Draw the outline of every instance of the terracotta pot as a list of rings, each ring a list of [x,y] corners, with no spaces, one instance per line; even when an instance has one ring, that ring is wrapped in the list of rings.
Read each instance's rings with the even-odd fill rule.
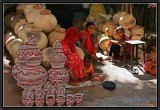
[[[103,26],[106,24],[98,24],[97,29],[99,30],[97,31],[103,32]]]
[[[42,7],[37,5],[33,5],[33,9],[27,12],[26,14],[26,18],[28,23],[33,23],[35,17],[39,14],[40,14],[40,11],[44,8]]]
[[[157,69],[156,64],[152,64],[149,68],[149,70],[150,74],[155,75],[157,74]]]
[[[50,59],[49,58],[52,54],[54,50],[53,47],[49,47],[45,48],[42,52],[42,64],[44,68],[49,69],[51,68]]]
[[[53,31],[53,30],[57,25],[57,20],[56,18],[53,14],[52,15],[50,10],[43,9],[45,10],[41,10],[40,14],[36,16],[33,23],[34,25],[34,27],[40,28],[44,31],[42,32],[48,33],[52,31]]]
[[[121,17],[128,14],[127,12],[118,11],[118,13],[116,13],[113,17],[113,23],[115,24],[119,24],[119,21]]]
[[[131,38],[131,40],[141,40],[141,39],[144,35],[144,28],[140,26],[136,25],[130,30]]]
[[[23,45],[23,43],[21,39],[17,38],[18,39],[15,39],[11,42],[9,47],[8,50],[11,55],[12,55],[13,59],[17,58],[16,57],[16,54],[19,50],[20,47],[18,46]]]
[[[119,21],[119,25],[120,25],[125,29],[127,30],[133,28],[131,27],[135,26],[136,22],[136,19],[131,15],[125,15],[121,17]]]
[[[14,28],[16,24],[19,20],[20,19],[24,18],[24,17],[23,13],[19,12],[17,12],[16,15],[15,15],[11,18],[10,27],[13,31],[14,29]]]
[[[112,37],[113,37],[113,32],[116,28],[116,24],[115,26],[113,22],[106,22],[105,26],[104,24],[103,27],[103,31],[107,36]]]
[[[36,98],[35,101],[35,105],[38,107],[42,107],[44,104],[44,98]]]
[[[95,20],[95,18],[93,16],[89,15],[86,19],[87,22],[94,22]]]
[[[76,46],[76,50],[79,56],[83,61],[84,58],[84,53],[82,49]]]
[[[15,15],[17,14],[14,12],[12,12],[8,14],[4,17],[4,24],[8,29],[10,26],[10,24],[12,20],[10,19]]]
[[[15,34],[13,31],[9,31],[5,33],[4,36],[4,43],[6,46],[7,41],[10,37],[15,36]],[[15,38],[16,38],[17,37],[15,37]]]
[[[107,36],[103,37],[99,40],[99,45],[102,50],[107,51],[108,51],[108,45],[110,42],[111,38]]]
[[[32,90],[26,90],[26,89],[22,91],[22,104],[26,106],[33,106],[34,104],[34,94]]]
[[[17,35],[18,33],[18,32],[20,29],[22,25],[27,24],[26,19],[19,19],[19,21],[15,24],[14,29],[14,31]]]
[[[34,5],[37,5],[34,3],[30,3],[29,5],[28,3],[24,9],[24,15],[26,16],[27,13],[31,10],[32,10]]]
[[[49,44],[52,48],[54,43],[56,40],[62,41],[64,39],[65,35],[65,33],[66,29],[62,28],[55,28],[55,30],[50,33],[48,37],[49,43]]]

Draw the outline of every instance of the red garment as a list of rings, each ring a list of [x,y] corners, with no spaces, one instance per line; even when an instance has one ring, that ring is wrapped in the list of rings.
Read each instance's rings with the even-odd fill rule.
[[[83,78],[84,78],[84,69],[83,60],[81,59],[76,51],[75,42],[77,41],[78,37],[78,30],[76,28],[72,27],[70,28],[68,28],[65,35],[64,39],[61,41],[62,47],[63,52],[67,58],[67,60],[65,64],[66,66],[67,67],[71,69],[72,69],[73,74],[74,74],[76,79]]]
[[[78,40],[80,41],[83,35],[84,36],[85,34],[86,38],[84,48],[90,53],[96,56],[96,51],[92,44],[91,39],[91,35],[86,31],[88,30],[83,30],[80,34]]]
[[[73,73],[74,74],[76,79],[83,78],[84,78],[84,68],[83,61],[79,56],[76,51],[74,54],[69,47],[67,46],[69,45],[62,45],[62,49],[64,54],[66,55],[67,59],[66,64],[65,62],[66,67],[71,68]]]

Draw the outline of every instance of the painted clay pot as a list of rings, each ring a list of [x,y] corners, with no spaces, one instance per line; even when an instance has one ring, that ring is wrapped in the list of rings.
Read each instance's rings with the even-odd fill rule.
[[[135,26],[136,22],[136,20],[133,16],[128,14],[129,15],[125,15],[121,17],[119,21],[119,25],[120,25],[125,29],[127,30],[133,28],[131,27]]]
[[[38,107],[42,107],[44,104],[44,98],[36,98],[35,101],[35,105]]]
[[[74,95],[75,99],[76,105],[80,105],[83,101],[83,94],[79,93],[77,93]]]
[[[34,104],[34,94],[32,90],[26,90],[26,89],[22,91],[22,104],[26,106],[33,106]]]
[[[21,10],[17,12],[16,13],[11,19],[10,26],[10,27],[13,31],[14,29],[14,28],[16,24],[19,20],[19,19],[23,19],[24,17],[23,12],[21,12]]]
[[[11,18],[15,15],[17,14],[14,12],[12,12],[8,14],[4,17],[4,24],[8,29],[10,26],[10,24],[12,20]]]
[[[107,51],[108,51],[108,45],[110,42],[111,38],[107,36],[103,37],[102,37],[99,42],[99,45],[102,50]]]
[[[18,33],[18,32],[20,29],[22,25],[27,24],[26,19],[19,19],[19,21],[15,24],[14,29],[14,31],[17,35]]]
[[[34,25],[35,26],[33,27],[40,28],[44,31],[42,32],[49,33],[52,31],[53,31],[53,30],[57,25],[57,21],[56,17],[52,14],[51,15],[51,11],[46,9],[42,10],[41,10],[40,14],[38,14],[35,18],[33,23]]]
[[[67,94],[66,97],[66,105],[69,106],[73,106],[75,102],[75,99],[73,94]]]
[[[94,22],[95,20],[95,18],[93,16],[89,15],[86,19],[87,22]]]
[[[54,43],[56,40],[62,41],[64,39],[65,35],[66,29],[62,28],[57,28],[59,27],[55,28],[55,30],[50,33],[48,37],[49,43],[49,44],[52,48]]]
[[[63,106],[65,103],[65,95],[58,95],[56,98],[57,107],[58,106]]]
[[[107,36],[112,37],[113,37],[113,32],[116,28],[116,24],[115,26],[113,22],[106,22],[105,26],[104,24],[103,27],[103,31]]]
[[[141,26],[135,25],[130,31],[131,36],[131,40],[141,40],[141,39],[144,35],[144,28]]]
[[[118,11],[118,13],[116,13],[113,17],[113,23],[115,24],[119,24],[119,21],[121,17],[128,14],[127,12]]]
[[[44,49],[43,48],[42,55],[42,64],[44,68],[49,69],[51,68],[51,64],[49,63],[51,63],[49,58],[53,52],[54,51],[53,47],[48,47]]]
[[[46,102],[47,106],[51,106],[55,105],[56,100],[54,99],[56,99],[55,96],[56,95],[47,95],[46,98]]]
[[[44,8],[42,6],[34,5],[33,4],[33,9],[27,12],[26,17],[28,23],[33,23],[35,17],[39,14],[40,14],[40,11]]]
[[[157,69],[156,64],[152,64],[149,68],[149,70],[150,74],[155,75],[157,74]]]
[[[57,84],[56,95],[65,95],[65,86],[60,84],[58,86]]]
[[[16,57],[16,54],[19,50],[20,47],[18,46],[23,45],[23,43],[21,39],[17,38],[13,40],[10,44],[8,48],[9,53],[12,55],[13,59],[17,58]]]
[[[52,86],[49,81],[47,81],[44,86],[43,88],[44,94],[45,92],[45,98],[47,95],[51,95],[51,86]]]
[[[19,33],[18,33],[23,42],[24,44],[28,43],[30,35],[29,37],[28,34],[31,33],[35,33],[38,37],[37,38],[38,42],[37,40],[37,45],[40,50],[42,50],[47,47],[48,41],[47,37],[42,31],[42,29],[38,28],[27,28],[23,30]]]
[[[83,61],[84,58],[84,53],[82,49],[76,46],[76,50],[79,56]]]

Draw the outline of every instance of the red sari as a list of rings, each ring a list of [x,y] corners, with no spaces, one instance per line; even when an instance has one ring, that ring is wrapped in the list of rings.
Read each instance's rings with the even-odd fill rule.
[[[76,51],[75,42],[77,41],[78,37],[78,32],[76,28],[70,27],[72,28],[68,28],[65,35],[64,39],[61,41],[63,53],[66,55],[67,59],[66,64],[65,62],[65,66],[71,69],[72,69],[73,74],[75,75],[75,79],[79,79],[84,78],[84,67],[83,60],[81,59]]]
[[[90,53],[96,56],[96,51],[92,44],[91,39],[91,37],[89,33],[85,30],[84,30],[80,33],[78,41],[79,40],[80,41],[83,35],[84,36],[85,34],[86,38],[84,48]]]

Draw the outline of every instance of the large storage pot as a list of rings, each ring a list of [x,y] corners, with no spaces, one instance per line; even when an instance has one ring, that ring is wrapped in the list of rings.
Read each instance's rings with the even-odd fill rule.
[[[116,13],[113,17],[113,23],[115,24],[119,24],[119,21],[121,17],[128,14],[127,12],[118,11],[118,13]]]
[[[16,34],[12,31],[9,31],[4,34],[4,39],[3,37],[4,41],[5,46],[6,45],[6,41],[12,36]]]
[[[15,34],[18,34],[18,32],[20,29],[22,25],[27,24],[26,19],[19,19],[19,21],[15,24],[14,29]]]
[[[13,31],[16,24],[19,20],[20,19],[24,18],[23,12],[21,10],[15,13],[17,14],[15,15],[11,18],[10,27]]]
[[[136,25],[130,30],[131,35],[131,39],[134,40],[140,40],[144,35],[144,28],[142,26]]]
[[[103,31],[107,36],[112,37],[113,37],[113,32],[116,28],[116,25],[112,22],[106,22],[105,26],[104,24],[103,27]]]
[[[17,36],[16,35],[12,35],[6,40],[5,45],[7,50],[9,51],[9,49],[11,42],[17,38]]]
[[[133,28],[131,27],[135,26],[136,22],[136,19],[131,15],[125,15],[121,17],[119,21],[119,25],[120,25],[125,29],[127,30]]]
[[[64,39],[65,35],[66,29],[62,28],[57,28],[59,27],[55,28],[55,30],[50,33],[48,37],[49,43],[49,44],[52,48],[54,43],[57,39],[58,40],[60,41]]]
[[[8,29],[10,26],[10,24],[12,20],[11,18],[15,15],[17,14],[14,12],[12,12],[8,14],[4,17],[4,24]]]
[[[76,51],[82,60],[84,59],[84,53],[82,49],[76,46]]]
[[[14,39],[11,43],[8,50],[11,55],[12,55],[13,59],[17,58],[16,57],[16,54],[19,50],[20,47],[18,46],[23,45],[23,43],[21,39],[17,38],[18,39]]]
[[[36,16],[33,23],[34,25],[34,27],[39,28],[40,28],[44,31],[42,32],[48,33],[52,31],[57,25],[57,21],[56,17],[52,14],[51,15],[51,11],[49,10],[44,9],[44,10],[41,11],[39,15]]]
[[[49,57],[52,55],[54,50],[53,47],[49,47],[45,48],[42,52],[42,64],[44,68],[49,69],[51,68],[50,59]]]
[[[93,16],[89,15],[86,19],[87,22],[95,22],[95,18]]]
[[[40,14],[40,12],[43,8],[43,7],[36,5],[31,6],[34,8],[26,13],[26,18],[28,23],[33,23],[35,17],[39,14]]]
[[[31,31],[27,31],[23,34],[22,34],[21,38],[24,44],[27,44],[30,36],[28,36],[28,33],[32,33],[32,32],[36,34],[37,34],[38,38],[37,36],[37,45],[40,50],[42,50],[47,47],[48,43],[48,41],[47,36],[43,33],[41,29],[37,28],[31,28]],[[29,28],[28,30],[30,30]]]
[[[24,10],[24,15],[26,16],[27,13],[31,10],[32,10],[34,5],[37,5],[34,3],[29,3],[31,4],[27,4]]]
[[[23,10],[23,13],[25,8],[26,8],[27,4],[21,4],[23,3],[19,4],[16,6],[16,10]]]

